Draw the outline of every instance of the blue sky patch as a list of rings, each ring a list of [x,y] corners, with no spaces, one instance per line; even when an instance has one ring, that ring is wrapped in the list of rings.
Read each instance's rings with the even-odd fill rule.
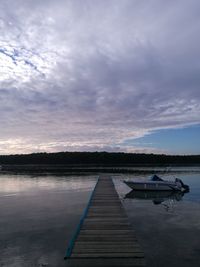
[[[127,140],[122,144],[126,146],[142,147],[153,148],[163,150],[167,152],[167,153],[178,154],[199,154],[200,148],[200,125],[196,125],[198,126],[191,126],[186,128],[170,129],[159,130],[152,133],[141,138],[134,139],[130,140]]]

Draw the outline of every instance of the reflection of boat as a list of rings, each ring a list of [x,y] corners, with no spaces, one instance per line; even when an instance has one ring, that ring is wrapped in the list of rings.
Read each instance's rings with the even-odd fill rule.
[[[137,199],[152,200],[154,204],[159,204],[169,199],[178,201],[182,200],[182,198],[184,195],[184,193],[179,191],[138,191],[132,190],[132,191],[126,194],[124,198],[133,199]]]
[[[167,181],[162,179],[156,175],[153,175],[150,180],[140,181],[125,181],[123,182],[131,188],[135,190],[155,191],[179,191],[183,192],[185,191],[189,191],[189,186],[184,184],[181,179],[176,178],[175,181]]]

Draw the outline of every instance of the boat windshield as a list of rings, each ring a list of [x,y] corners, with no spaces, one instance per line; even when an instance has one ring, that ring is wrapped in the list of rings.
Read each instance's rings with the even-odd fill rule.
[[[156,175],[154,175],[149,179],[152,181],[163,181],[161,178]]]

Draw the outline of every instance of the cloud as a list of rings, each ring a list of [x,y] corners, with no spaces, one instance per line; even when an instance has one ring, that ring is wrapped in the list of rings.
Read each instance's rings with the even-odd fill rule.
[[[127,148],[122,145],[124,140],[141,137],[157,129],[180,127],[200,123],[200,77],[199,53],[200,41],[199,32],[200,24],[199,13],[200,3],[193,1],[137,1],[128,0],[120,1],[90,1],[62,1],[44,0],[46,1],[2,0],[0,6],[0,122],[3,126],[0,133],[0,145],[1,153],[6,153],[24,151],[89,150],[139,150],[133,147]]]

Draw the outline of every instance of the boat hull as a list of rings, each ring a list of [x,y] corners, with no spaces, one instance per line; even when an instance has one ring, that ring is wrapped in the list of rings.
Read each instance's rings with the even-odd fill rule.
[[[132,189],[137,190],[154,191],[181,191],[181,187],[180,189],[175,183],[157,182],[134,182],[124,181],[124,183],[130,187]]]

